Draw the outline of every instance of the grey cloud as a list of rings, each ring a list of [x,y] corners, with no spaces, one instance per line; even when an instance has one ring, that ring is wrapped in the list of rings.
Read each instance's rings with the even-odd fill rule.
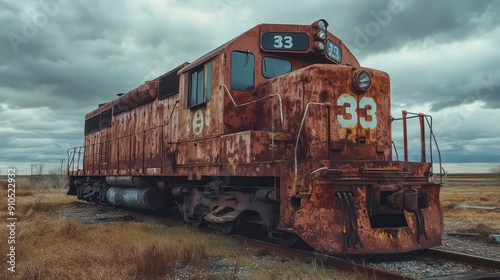
[[[4,129],[0,138],[0,152],[3,160],[32,162],[35,157],[46,159],[65,156],[66,148],[82,144],[83,116],[99,104],[115,98],[117,93],[125,92],[152,78],[158,76],[185,61],[192,61],[248,29],[262,22],[307,24],[324,17],[330,24],[329,29],[353,49],[363,65],[364,61],[380,54],[392,54],[404,48],[429,49],[445,44],[471,41],[499,27],[500,21],[496,11],[500,9],[500,1],[435,1],[399,0],[403,11],[392,14],[388,24],[377,22],[377,16],[383,14],[394,0],[380,1],[362,0],[357,2],[314,0],[290,3],[282,1],[195,0],[135,1],[64,1],[43,27],[35,26],[37,30],[27,43],[19,43],[17,54],[7,36],[12,33],[21,36],[26,22],[33,22],[33,13],[44,13],[39,1],[0,2],[0,101],[7,109],[0,109],[0,127]],[[486,62],[487,55],[475,49],[483,58],[463,69],[456,69],[454,60],[445,65],[435,65],[430,61],[424,63],[424,69],[411,64],[404,70],[396,68],[398,58],[377,65],[380,70],[393,67],[401,72],[390,72],[393,78],[393,101],[410,105],[422,102],[431,102],[432,111],[438,112],[462,104],[474,91],[477,77],[488,79],[490,72],[493,78],[491,95],[483,99],[486,108],[500,108],[499,75],[495,61]],[[374,36],[368,35],[369,42],[364,47],[356,43],[356,29],[365,32],[370,21],[380,25],[380,31]],[[458,145],[451,150],[449,160],[459,161],[463,146]],[[32,117],[19,114],[23,109],[31,109]],[[458,131],[456,137],[470,141]],[[484,130],[485,138],[492,131]],[[37,147],[35,139],[42,139]],[[439,80],[436,73],[443,73]],[[467,160],[476,159],[468,155]],[[499,56],[492,55],[493,60]]]
[[[394,14],[390,14],[390,20],[385,20],[388,13],[388,7],[365,10],[362,17],[352,19],[354,27],[348,28],[352,34],[344,40],[355,49],[360,49],[360,55],[367,56],[375,53],[396,50],[409,45],[418,45],[423,43],[434,44],[459,41],[486,31],[494,26],[498,26],[498,20],[491,20],[496,17],[492,13],[500,7],[499,1],[459,2],[451,0],[441,1],[412,1],[398,0],[403,8],[401,12]],[[359,44],[363,35],[368,39],[366,44]],[[378,26],[380,31],[375,28],[372,26]]]
[[[495,74],[491,73],[483,76],[478,76],[465,84],[458,87],[453,90],[448,91],[441,89],[438,94],[444,95],[446,100],[444,100],[435,103],[431,106],[433,111],[439,111],[451,107],[470,104],[479,101],[484,102],[484,108],[500,108],[500,72]]]

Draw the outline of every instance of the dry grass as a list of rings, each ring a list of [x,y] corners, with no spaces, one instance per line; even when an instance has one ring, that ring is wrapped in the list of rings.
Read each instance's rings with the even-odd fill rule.
[[[472,206],[487,206],[500,207],[500,185],[498,186],[468,186],[442,187],[440,196],[442,205],[444,210],[444,217],[449,219],[461,221],[469,225],[471,231],[478,230],[475,232],[487,232],[491,233],[500,231],[500,212],[487,210],[471,209],[458,209],[454,207],[461,204]]]
[[[66,196],[67,190],[61,189],[33,190],[34,189],[16,189],[16,215],[19,221],[36,213],[51,213],[60,206],[75,201],[77,198],[70,196]],[[7,199],[0,200],[0,209],[6,209]],[[6,210],[0,211],[0,219],[5,220],[8,214]],[[6,198],[8,193],[3,188],[0,192],[0,198]]]
[[[16,202],[16,215],[19,219],[16,226],[16,273],[7,272],[6,263],[7,259],[6,252],[1,252],[1,262],[0,279],[174,279],[355,279],[364,279],[353,274],[333,271],[316,264],[309,264],[272,253],[262,256],[252,248],[248,248],[239,241],[217,233],[200,231],[181,224],[172,226],[133,222],[119,222],[90,224],[84,224],[76,220],[60,216],[58,210],[60,206],[75,201],[74,197],[67,197],[64,190],[29,190],[21,189]],[[0,227],[0,236],[8,236],[8,227]],[[1,199],[0,209],[6,209],[6,199]],[[0,219],[6,219],[6,211],[0,211]]]
[[[446,177],[446,182],[470,182],[472,183],[476,182],[489,183],[493,182],[493,183],[497,182],[500,183],[500,174],[487,173],[484,173],[480,174],[448,174]]]

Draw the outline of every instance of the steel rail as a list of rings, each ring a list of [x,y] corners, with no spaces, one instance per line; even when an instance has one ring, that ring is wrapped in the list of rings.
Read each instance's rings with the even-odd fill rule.
[[[475,267],[487,269],[491,270],[500,271],[500,260],[467,254],[440,249],[426,249],[421,251],[417,251],[416,253],[423,256],[447,260],[457,262]]]
[[[273,251],[277,250],[283,254],[283,255],[290,256],[305,260],[315,260],[327,267],[334,268],[339,270],[352,272],[361,274],[365,276],[369,279],[381,279],[398,280],[402,279],[409,280],[418,279],[409,276],[375,267],[333,256],[287,247],[272,243],[237,235],[233,235],[233,237],[243,240],[253,247],[257,247]]]

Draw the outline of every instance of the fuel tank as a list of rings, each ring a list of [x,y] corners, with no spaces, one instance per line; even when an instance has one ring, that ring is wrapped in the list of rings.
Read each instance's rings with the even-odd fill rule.
[[[161,210],[165,204],[165,198],[164,194],[161,189],[153,188],[144,189],[132,188],[126,188],[112,187],[107,190],[106,197],[110,204],[117,206],[129,207],[130,208],[146,210],[155,211]]]
[[[131,176],[106,176],[105,183],[112,186],[123,187],[136,188],[145,189],[149,188],[153,185],[151,181],[143,177]]]

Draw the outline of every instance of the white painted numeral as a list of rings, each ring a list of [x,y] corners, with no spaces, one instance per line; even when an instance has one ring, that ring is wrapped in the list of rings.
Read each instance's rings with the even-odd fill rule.
[[[347,127],[351,128],[355,127],[358,123],[358,105],[356,100],[353,96],[346,94],[342,94],[337,101],[337,106],[345,108],[345,114],[341,115],[337,115],[337,119],[342,127]],[[373,98],[369,97],[363,97],[359,103],[359,108],[366,110],[366,115],[372,118],[368,122],[366,117],[359,117],[359,124],[364,128],[371,129],[375,129],[377,125],[376,104]]]
[[[367,121],[365,117],[360,117],[360,125],[364,128],[375,129],[375,128],[377,124],[376,107],[376,103],[374,102],[373,98],[368,97],[364,97],[360,100],[359,105],[359,107],[365,109],[366,109],[366,115],[371,117],[371,121]],[[370,106],[370,109],[366,108]]]
[[[356,99],[352,96],[347,94],[342,94],[337,101],[337,105],[343,107],[345,107],[346,114],[351,116],[347,119],[345,115],[338,115],[337,118],[339,122],[342,127],[355,127],[357,123],[357,103]]]
[[[337,61],[340,61],[340,51],[339,47],[335,45],[332,43],[328,42],[327,45],[327,50],[328,56],[329,56]]]
[[[274,38],[274,48],[284,48],[289,49],[293,47],[293,38],[290,36],[285,36],[275,35]]]
[[[278,35],[275,35],[274,38],[274,45],[272,45],[276,48],[282,48],[283,46],[283,37]]]
[[[292,37],[290,36],[285,36],[284,39],[285,42],[284,47],[288,49],[292,48],[293,46]]]

